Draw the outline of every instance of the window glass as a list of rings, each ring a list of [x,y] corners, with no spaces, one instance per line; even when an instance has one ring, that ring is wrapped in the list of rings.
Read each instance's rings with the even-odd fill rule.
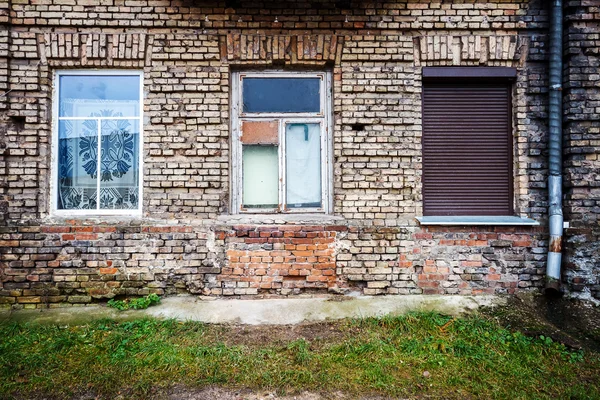
[[[245,77],[243,80],[243,86],[242,90],[243,96],[243,113],[317,113],[321,111],[320,102],[320,78],[271,78]]]
[[[249,146],[243,146],[242,152],[243,176],[243,207],[256,208],[276,208],[279,202],[278,189],[279,170],[278,165],[278,146],[265,146],[251,145]]]
[[[140,76],[124,76],[92,75],[88,76],[78,75],[62,75],[60,79],[59,108],[59,116],[63,117],[68,116],[74,117],[102,115],[106,113],[113,113],[118,110],[124,116],[139,116],[140,110],[139,98],[140,88]]]
[[[288,208],[321,207],[321,151],[320,124],[314,123],[292,123],[286,125],[286,133],[285,137],[286,143],[286,203]]]
[[[115,76],[101,75],[60,75],[59,88],[58,154],[56,158],[58,163],[57,210],[124,210],[139,209],[140,181],[140,161],[141,101],[139,97],[140,75]]]

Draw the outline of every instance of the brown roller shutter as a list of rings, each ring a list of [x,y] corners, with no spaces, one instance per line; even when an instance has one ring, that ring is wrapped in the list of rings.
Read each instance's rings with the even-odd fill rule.
[[[456,83],[424,82],[423,93],[423,187],[424,215],[512,215],[512,154],[510,88],[509,83]]]

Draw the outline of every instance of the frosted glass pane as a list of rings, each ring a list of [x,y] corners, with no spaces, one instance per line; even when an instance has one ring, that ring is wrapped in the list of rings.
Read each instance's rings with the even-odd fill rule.
[[[243,112],[253,113],[256,112],[286,113],[291,112],[297,113],[302,112],[320,112],[320,85],[321,79],[317,78],[251,78],[247,77],[243,79]]]
[[[102,120],[101,125],[100,195],[100,209],[137,209],[139,200],[139,120]]]
[[[78,120],[76,121],[59,121],[58,160],[58,172],[57,209],[62,210],[91,209],[97,209],[97,153],[98,137],[97,120]]]
[[[278,148],[275,146],[243,146],[243,206],[250,208],[276,208],[279,202],[278,195],[278,181],[279,177],[278,166]]]
[[[321,201],[322,197],[321,188],[321,155],[320,124],[288,124],[286,127],[286,202],[288,208],[297,208],[322,207]]]
[[[92,75],[88,76],[76,75],[66,75],[60,77],[59,106],[59,116],[89,117],[96,116],[115,116],[132,117],[139,116],[140,108],[140,76],[112,76]]]

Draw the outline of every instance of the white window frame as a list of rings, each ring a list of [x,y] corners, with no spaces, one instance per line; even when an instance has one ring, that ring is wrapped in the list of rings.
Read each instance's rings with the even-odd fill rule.
[[[89,70],[63,70],[55,71],[52,98],[52,133],[51,156],[51,174],[50,193],[51,215],[62,217],[70,216],[77,217],[104,216],[127,216],[138,217],[142,215],[143,199],[143,147],[144,143],[143,104],[143,87],[144,77],[142,71],[128,70],[113,70],[91,69]],[[138,209],[95,209],[97,210],[58,209],[58,165],[59,121],[66,120],[89,120],[94,119],[99,121],[105,119],[116,119],[139,120],[138,167],[139,174],[138,181]],[[59,108],[60,77],[73,75],[86,76],[139,76],[139,117],[134,117],[59,117]],[[98,146],[101,144],[99,139]],[[98,177],[98,186],[100,179]]]
[[[333,173],[332,160],[332,117],[331,113],[332,89],[331,74],[327,72],[306,72],[296,71],[292,72],[272,71],[245,71],[243,72],[232,72],[232,96],[231,123],[232,139],[231,196],[232,214],[249,213],[263,214],[282,213],[288,214],[331,213],[333,200],[331,186]],[[242,135],[242,121],[272,121],[277,120],[279,124],[278,162],[279,171],[278,208],[243,208],[243,202]],[[321,207],[315,208],[286,208],[286,190],[285,125],[290,123],[319,123],[321,127],[320,137],[321,141]],[[246,77],[257,78],[320,78],[320,111],[315,113],[293,113],[265,112],[253,113],[243,112],[242,101],[243,97],[241,81]]]

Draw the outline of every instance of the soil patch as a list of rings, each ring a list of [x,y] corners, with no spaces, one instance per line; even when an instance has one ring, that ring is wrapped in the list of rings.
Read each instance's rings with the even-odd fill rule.
[[[210,330],[208,334],[213,336],[213,340],[222,342],[227,345],[242,345],[250,347],[261,347],[271,345],[279,345],[291,342],[297,340],[304,339],[314,344],[327,341],[331,342],[344,337],[348,332],[346,325],[338,322],[324,322],[322,323],[311,323],[295,325],[278,325],[262,326],[240,325],[221,325],[216,329]]]
[[[512,330],[518,330],[529,336],[546,336],[575,349],[585,349],[600,352],[600,307],[584,301],[559,297],[548,297],[541,295],[522,295],[510,297],[507,305],[484,311],[484,313],[495,318],[504,326]]]

